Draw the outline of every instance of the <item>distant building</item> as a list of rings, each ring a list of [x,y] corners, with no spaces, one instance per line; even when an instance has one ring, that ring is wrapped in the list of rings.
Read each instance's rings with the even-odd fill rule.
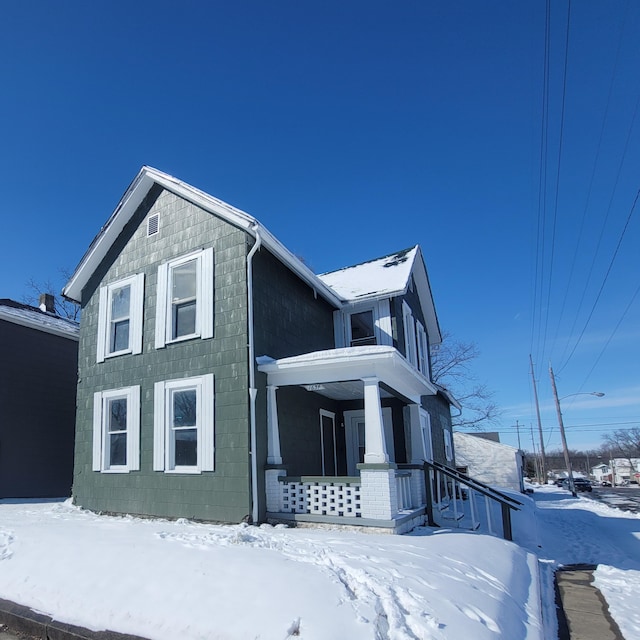
[[[457,469],[479,481],[496,488],[507,488],[524,492],[523,474],[524,462],[524,455],[522,451],[513,447],[497,442],[490,438],[482,437],[486,434],[473,434],[454,432],[455,460]]]
[[[41,296],[40,308],[5,299],[0,299],[0,438],[0,498],[51,497],[70,497],[73,475],[75,408],[77,380],[78,323],[57,316],[53,311],[53,296]]]

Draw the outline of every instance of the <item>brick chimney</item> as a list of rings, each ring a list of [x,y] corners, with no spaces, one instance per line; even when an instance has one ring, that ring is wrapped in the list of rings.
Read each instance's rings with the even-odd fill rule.
[[[55,298],[52,294],[44,293],[40,294],[39,301],[39,307],[41,311],[51,313],[55,313]]]

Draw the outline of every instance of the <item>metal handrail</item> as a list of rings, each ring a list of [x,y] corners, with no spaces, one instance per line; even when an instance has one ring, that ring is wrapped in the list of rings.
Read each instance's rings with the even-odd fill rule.
[[[433,500],[430,469],[462,484],[492,500],[500,504],[502,513],[503,535],[506,540],[513,540],[511,518],[511,510],[520,511],[519,507],[514,505],[523,505],[523,503],[483,483],[457,471],[447,467],[437,462],[432,462],[424,461],[425,482],[427,493],[427,506],[426,511],[429,526],[437,526],[433,514]]]

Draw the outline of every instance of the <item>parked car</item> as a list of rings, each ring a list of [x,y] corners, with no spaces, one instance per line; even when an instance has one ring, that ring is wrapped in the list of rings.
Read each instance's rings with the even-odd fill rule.
[[[560,487],[562,487],[564,482],[567,479],[563,477],[559,478],[557,478],[554,482],[555,486]]]
[[[573,479],[574,483],[574,487],[577,492],[592,492],[592,486],[590,481],[584,478],[577,477]],[[562,481],[562,488],[570,490],[569,481],[568,477]]]
[[[604,480],[600,483],[602,487],[609,487],[611,486],[611,482],[606,480]]]

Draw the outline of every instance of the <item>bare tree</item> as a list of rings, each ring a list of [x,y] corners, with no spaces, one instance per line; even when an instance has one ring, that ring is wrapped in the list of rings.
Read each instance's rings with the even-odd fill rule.
[[[452,338],[448,332],[443,332],[443,341],[439,348],[433,351],[431,357],[432,381],[448,389],[460,404],[463,410],[461,415],[453,418],[453,427],[460,428],[482,429],[485,425],[495,423],[500,415],[500,410],[493,400],[493,392],[484,384],[479,383],[471,368],[471,364],[480,354],[476,344],[458,341]]]
[[[53,296],[54,300],[54,311],[58,316],[79,322],[80,310],[80,306],[76,303],[62,297],[60,293],[64,285],[70,278],[70,272],[66,269],[60,268],[58,271],[58,279],[55,284],[49,279],[43,282],[36,281],[34,278],[30,278],[25,284],[27,292],[23,297],[23,302],[35,306],[39,306],[39,299],[41,294],[49,294]]]
[[[611,454],[615,457],[626,458],[629,462],[630,468],[634,470],[633,458],[640,458],[640,427],[631,427],[633,428],[615,430],[602,436],[603,445],[602,450],[604,453]]]

